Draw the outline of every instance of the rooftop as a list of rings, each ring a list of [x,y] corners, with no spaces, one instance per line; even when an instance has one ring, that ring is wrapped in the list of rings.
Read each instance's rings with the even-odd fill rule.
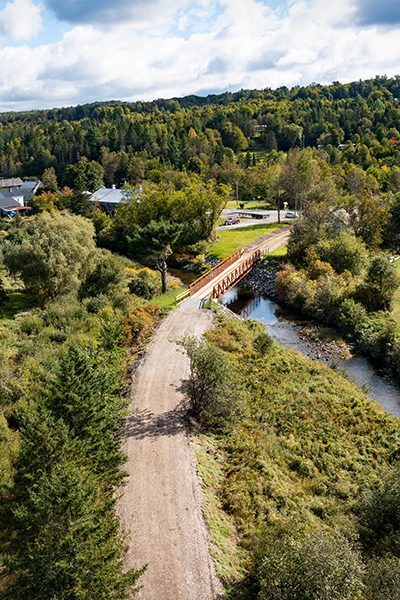
[[[93,193],[89,199],[90,201],[94,202],[112,204],[117,204],[124,203],[128,201],[125,191],[122,189],[114,188],[116,187],[110,188],[102,187]]]
[[[0,188],[7,188],[18,187],[22,186],[24,182],[19,178],[3,178],[5,179],[0,179]]]

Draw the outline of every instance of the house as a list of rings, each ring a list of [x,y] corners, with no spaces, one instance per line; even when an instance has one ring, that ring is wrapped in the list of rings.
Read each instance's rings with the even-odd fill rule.
[[[30,210],[30,208],[24,206],[17,200],[11,197],[3,195],[2,191],[0,191],[0,216],[3,217],[10,218],[14,217],[18,213],[22,213]]]
[[[33,198],[36,193],[42,185],[41,180],[27,180],[22,182],[22,184],[19,188],[19,192],[22,192],[23,196],[24,202],[30,202]]]
[[[96,191],[89,197],[89,201],[98,204],[105,212],[110,213],[114,213],[117,207],[122,204],[129,202],[130,197],[124,189],[117,188],[114,186],[111,188],[101,187]],[[142,193],[142,189],[140,186],[137,191],[138,196]]]
[[[37,191],[42,184],[39,180],[31,180],[23,181],[19,178],[0,178],[0,195],[3,197],[16,200],[23,207],[25,203],[31,201]]]

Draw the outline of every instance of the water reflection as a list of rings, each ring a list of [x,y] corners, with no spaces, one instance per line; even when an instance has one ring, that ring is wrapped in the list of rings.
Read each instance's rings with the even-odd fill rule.
[[[290,320],[290,316],[281,310],[276,303],[258,294],[249,292],[236,287],[225,294],[220,301],[233,312],[243,318],[257,320],[265,324],[267,331],[276,341],[289,348],[299,351],[305,355],[315,358],[315,349],[310,341],[304,340],[296,323]],[[354,356],[346,360],[335,361],[335,365],[346,371],[350,379],[359,387],[363,389],[390,414],[400,417],[400,389],[379,375],[365,358],[358,356]]]
[[[233,312],[243,318],[258,320],[266,324],[270,324],[277,323],[278,319],[277,315],[278,307],[274,302],[265,297],[248,292],[237,287],[235,287],[224,295],[221,300],[222,303]]]

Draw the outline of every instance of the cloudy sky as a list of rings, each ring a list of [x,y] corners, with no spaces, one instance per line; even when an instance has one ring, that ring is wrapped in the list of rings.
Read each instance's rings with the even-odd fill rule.
[[[261,88],[317,82],[348,81],[384,74],[389,76],[400,73],[400,0],[26,0],[25,0],[0,0],[0,111],[70,105],[105,99],[145,100],[193,93],[201,95],[245,88]]]

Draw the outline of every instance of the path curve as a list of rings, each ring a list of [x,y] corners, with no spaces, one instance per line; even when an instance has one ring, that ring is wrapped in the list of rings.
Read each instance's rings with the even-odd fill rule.
[[[123,530],[126,534],[129,548],[126,563],[128,568],[137,568],[147,563],[148,567],[140,581],[143,587],[137,597],[141,600],[216,600],[221,590],[208,549],[208,535],[201,508],[201,492],[196,473],[196,464],[185,423],[183,383],[189,372],[188,359],[175,342],[187,334],[199,336],[212,324],[212,312],[183,305],[171,313],[160,326],[136,374],[133,388],[131,412],[126,424],[125,439],[128,479],[118,510]]]

